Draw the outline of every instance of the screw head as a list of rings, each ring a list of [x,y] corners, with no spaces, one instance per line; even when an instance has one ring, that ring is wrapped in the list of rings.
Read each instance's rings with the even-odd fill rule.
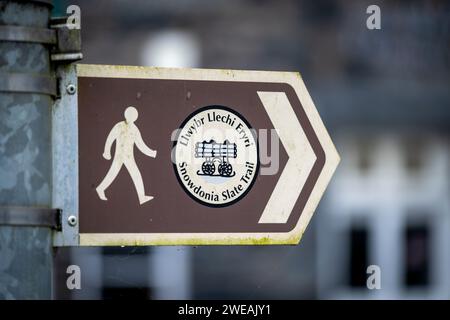
[[[68,217],[68,224],[71,226],[75,226],[77,223],[77,217],[73,215],[72,215]]]
[[[66,89],[67,93],[71,95],[75,94],[76,90],[76,89],[75,85],[71,84],[67,85]]]

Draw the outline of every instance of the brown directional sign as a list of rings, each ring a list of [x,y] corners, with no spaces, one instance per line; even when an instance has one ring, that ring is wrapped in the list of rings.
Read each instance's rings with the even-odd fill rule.
[[[79,225],[80,245],[245,244],[297,244],[300,239],[339,161],[339,157],[299,74],[288,72],[273,72],[193,69],[172,69],[95,65],[78,65],[79,189]]]

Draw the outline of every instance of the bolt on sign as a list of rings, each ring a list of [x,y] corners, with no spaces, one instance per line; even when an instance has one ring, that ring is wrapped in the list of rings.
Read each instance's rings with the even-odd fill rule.
[[[155,68],[79,64],[76,68],[78,92],[79,245],[183,245],[216,244],[298,244],[339,161],[339,157],[299,74],[292,72],[277,72]]]

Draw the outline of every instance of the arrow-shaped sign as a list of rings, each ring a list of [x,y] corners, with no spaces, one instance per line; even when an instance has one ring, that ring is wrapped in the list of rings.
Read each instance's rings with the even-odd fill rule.
[[[63,223],[63,233],[55,238],[67,240],[56,245],[142,245],[189,244],[293,244],[298,243],[339,161],[339,157],[298,72],[282,72],[190,69],[174,69],[92,65],[77,65],[72,82],[78,85],[78,99],[73,99],[78,115],[78,136],[70,139],[78,142],[78,158],[66,162],[70,170],[79,171],[78,195],[79,213],[75,213],[71,223]],[[270,150],[270,157],[278,157],[279,170],[268,174],[262,174],[261,156],[268,153],[270,141],[258,138],[259,129],[274,130],[281,141],[279,150]],[[63,235],[79,230],[79,243],[74,243]]]

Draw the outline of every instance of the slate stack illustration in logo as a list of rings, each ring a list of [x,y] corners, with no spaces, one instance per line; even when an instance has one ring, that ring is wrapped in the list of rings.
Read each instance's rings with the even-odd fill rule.
[[[188,117],[182,124],[175,143],[174,152],[174,166],[177,177],[184,190],[195,200],[205,205],[212,206],[226,206],[235,203],[243,198],[250,190],[256,178],[259,166],[258,147],[255,133],[251,130],[251,126],[241,115],[229,108],[221,106],[210,106],[199,109]]]
[[[229,160],[237,157],[237,148],[235,143],[231,143],[227,140],[224,141],[224,143],[216,143],[213,139],[208,142],[205,141],[196,143],[195,158],[204,158],[205,160],[202,164],[201,171],[197,171],[197,175],[217,176],[226,177],[231,177],[235,176],[235,172]],[[218,163],[217,170],[216,169],[216,162]]]

